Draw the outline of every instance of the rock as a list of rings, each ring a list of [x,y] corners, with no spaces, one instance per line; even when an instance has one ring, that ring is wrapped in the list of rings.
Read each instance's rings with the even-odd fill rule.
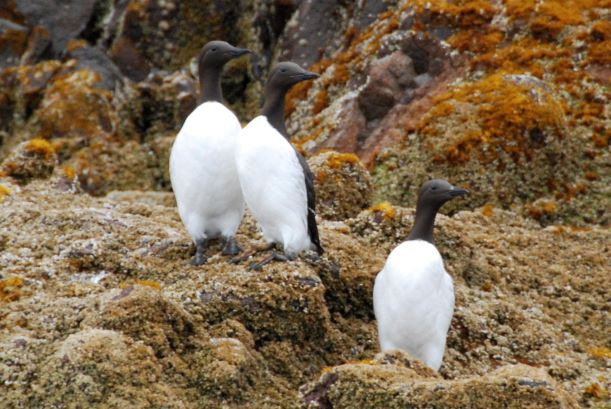
[[[18,65],[21,57],[27,46],[27,36],[28,32],[27,27],[0,18],[0,69],[10,66]]]
[[[134,81],[143,81],[153,68],[174,70],[183,65],[196,55],[207,41],[220,38],[237,45],[242,44],[243,26],[236,24],[241,13],[245,11],[238,2],[230,5],[213,1],[180,1],[156,2],[148,0],[136,0],[127,2],[124,8],[115,9],[115,15],[111,20],[110,31],[116,33],[110,48],[110,56],[125,76]],[[205,20],[207,24],[201,24]]]
[[[26,183],[33,178],[45,178],[50,176],[57,162],[57,157],[54,146],[45,139],[37,138],[21,144],[14,149],[9,157],[4,160],[0,166],[1,171],[7,175],[13,177],[21,183]]]
[[[542,370],[524,365],[504,366],[489,374],[482,376],[450,381],[441,379],[428,368],[422,368],[422,364],[401,352],[397,351],[390,354],[380,354],[370,363],[348,364],[333,368],[321,376],[318,380],[304,386],[300,391],[304,408],[318,408],[322,407],[345,408],[357,407],[364,408],[401,408],[405,407],[424,408],[430,407],[459,408],[465,407],[480,408],[496,407],[501,403],[509,408],[577,408],[577,402],[564,391]]]
[[[76,38],[84,31],[93,14],[95,5],[97,0],[83,0],[59,1],[55,0],[51,1],[41,0],[15,0],[18,12],[24,16],[25,20],[29,26],[41,26],[48,30],[51,36],[53,53],[56,57],[64,50],[69,40]]]
[[[392,106],[399,101],[404,91],[408,86],[413,85],[413,81],[415,74],[413,64],[411,59],[401,52],[394,52],[394,53],[373,62],[369,74],[369,79],[359,94],[358,100],[360,109],[369,121],[383,117]]]
[[[452,183],[466,187],[472,193],[466,198],[469,206],[482,206],[488,202],[507,208],[517,203],[532,200],[558,190],[572,182],[578,164],[570,159],[575,153],[566,131],[566,122],[561,103],[549,85],[533,77],[495,74],[451,91],[442,97],[422,121],[415,137],[401,154],[388,153],[381,157],[374,173],[380,196],[401,203],[414,203],[419,184],[433,174],[440,175],[455,174]],[[454,202],[449,208],[458,206]]]
[[[27,400],[29,405],[38,406],[50,404],[64,405],[67,399],[73,404],[86,406],[99,405],[117,406],[129,403],[135,407],[143,407],[153,402],[169,405],[168,407],[180,407],[174,396],[169,396],[163,391],[168,389],[162,379],[162,370],[151,349],[138,342],[134,342],[118,332],[98,329],[89,329],[70,335],[61,344],[55,354],[51,356],[34,383],[35,387],[31,396]],[[142,389],[141,385],[149,385],[153,388]]]
[[[370,1],[350,7],[341,1],[306,0],[298,3],[298,8],[284,30],[278,41],[279,55],[278,60],[290,60],[304,66],[308,66],[323,58],[330,58],[333,54],[332,50],[339,49],[344,43],[349,42],[355,33],[372,23],[377,16],[386,10],[388,6],[382,1]]]
[[[21,142],[16,136],[17,132],[24,129],[33,112],[38,106],[42,98],[43,91],[53,76],[61,70],[62,66],[58,61],[46,61],[35,65],[16,67],[10,67],[0,71],[0,111],[3,120],[0,124],[0,129],[9,133],[9,137],[0,147],[0,156],[5,156],[10,148]]]
[[[74,41],[69,44],[68,53],[68,57],[77,60],[76,69],[87,69],[96,72],[101,76],[101,80],[96,84],[103,88],[112,91],[123,84],[124,78],[119,70],[109,57],[105,54],[104,50],[99,47],[93,47]]]
[[[172,74],[160,72],[151,75],[145,80],[137,84],[121,103],[124,114],[128,116],[128,120],[135,125],[135,132],[144,136],[150,135],[149,140],[163,137],[165,133],[171,132],[174,137],[178,132],[187,117],[197,106],[197,96],[198,82],[184,72],[178,71]]]
[[[372,190],[369,174],[360,162],[357,155],[334,152],[325,152],[310,158],[308,162],[315,178],[314,184],[317,197],[317,214],[324,218],[332,220],[341,220],[355,216],[362,210],[369,206]]]

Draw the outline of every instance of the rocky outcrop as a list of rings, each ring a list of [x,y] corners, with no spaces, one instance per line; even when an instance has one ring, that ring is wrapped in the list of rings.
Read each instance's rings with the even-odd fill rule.
[[[366,363],[347,364],[333,368],[322,375],[318,380],[303,386],[300,390],[304,408],[396,408],[412,407],[417,408],[439,407],[448,408],[479,408],[502,407],[508,408],[541,407],[565,409],[578,407],[574,399],[561,389],[544,371],[524,365],[505,366],[483,376],[450,381],[442,379],[432,371],[401,351],[391,353],[381,354]]]
[[[348,407],[362,396],[379,396],[371,401],[398,405],[422,402],[429,392],[444,405],[472,398],[473,405],[485,407],[490,394],[537,407],[571,407],[563,389],[583,405],[597,402],[604,390],[606,326],[606,257],[598,251],[609,236],[604,229],[576,230],[558,226],[544,229],[507,211],[485,208],[438,219],[437,242],[456,285],[457,303],[441,374],[445,381],[412,359],[383,357],[359,365],[344,363],[375,356],[377,344],[371,297],[373,280],[389,250],[406,236],[413,219],[413,210],[379,204],[346,221],[320,221],[320,233],[327,254],[318,262],[306,257],[287,264],[274,262],[259,272],[229,263],[216,244],[209,249],[209,263],[200,269],[188,265],[193,249],[168,193],[115,192],[100,200],[72,190],[63,177],[54,174],[49,180],[34,180],[22,187],[2,178],[3,198],[0,208],[0,279],[1,325],[0,372],[3,378],[2,393],[8,403],[25,402],[32,405],[59,401],[64,395],[84,405],[132,401],[142,405],[181,405],[189,407],[243,406],[247,401],[254,407],[283,407],[327,400]],[[237,238],[246,247],[261,239],[253,220],[247,216]],[[400,366],[408,360],[419,376]]]
[[[0,394],[8,407],[166,407],[175,408],[398,407],[606,407],[609,398],[608,271],[609,121],[605,88],[608,84],[609,9],[604,1],[369,1],[353,3],[338,1],[204,1],[100,0],[75,3],[9,0],[0,9]],[[287,125],[297,147],[307,157],[315,178],[319,230],[325,254],[320,260],[306,254],[291,263],[272,263],[255,272],[220,255],[220,244],[210,244],[208,265],[197,268],[188,264],[194,248],[176,213],[167,167],[170,147],[187,114],[196,106],[198,88],[193,63],[200,46],[215,37],[255,50],[260,57],[234,60],[222,76],[225,98],[244,124],[258,112],[262,81],[273,62],[290,58],[322,76],[294,87],[286,100]],[[406,237],[413,221],[415,196],[420,182],[435,175],[470,189],[470,196],[447,207],[437,220],[436,243],[455,282],[456,306],[441,370],[437,375],[404,353],[379,354],[372,302],[373,280],[391,249]],[[247,214],[236,238],[244,249],[263,241],[254,220]]]

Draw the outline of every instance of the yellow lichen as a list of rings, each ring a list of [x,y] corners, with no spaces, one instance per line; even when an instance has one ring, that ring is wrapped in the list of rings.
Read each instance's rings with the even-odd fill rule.
[[[67,48],[68,51],[71,52],[75,51],[75,50],[87,47],[88,44],[86,40],[80,39],[72,39],[68,41]]]
[[[137,279],[132,281],[123,282],[119,284],[119,288],[123,289],[128,288],[134,285],[138,285],[152,288],[157,290],[161,290],[162,284],[158,282],[153,280],[143,279]]]
[[[11,195],[11,191],[9,188],[2,184],[0,184],[0,203],[2,203],[6,195],[6,197],[7,197]]]
[[[493,214],[493,205],[490,203],[488,203],[484,205],[481,211],[484,216],[487,217],[491,217]]]
[[[76,174],[76,172],[73,166],[71,165],[66,165],[63,167],[64,177],[69,180],[73,180],[75,178]]]
[[[502,73],[495,73],[478,81],[455,88],[435,99],[433,107],[418,125],[420,133],[431,136],[437,136],[440,131],[437,126],[439,118],[446,118],[449,112],[454,112],[453,116],[456,121],[468,125],[462,134],[446,141],[442,146],[445,156],[439,157],[438,161],[444,160],[461,163],[468,161],[475,152],[481,161],[490,162],[496,158],[500,150],[504,151],[517,161],[522,156],[531,157],[534,144],[540,143],[530,137],[529,132],[535,129],[558,138],[562,138],[564,114],[563,107],[544,87],[533,85],[529,82],[521,82]]]
[[[588,349],[588,352],[592,357],[600,359],[611,359],[611,351],[609,348],[605,347],[592,347]]]
[[[23,279],[17,276],[13,276],[0,280],[0,302],[4,302],[6,303],[17,300],[22,296],[20,289],[23,285]]]
[[[45,139],[41,138],[34,138],[28,142],[25,146],[25,151],[30,154],[43,156],[46,158],[52,157],[55,153],[55,149],[51,143]]]
[[[598,399],[607,399],[609,396],[609,392],[606,388],[601,386],[597,383],[592,383],[592,384],[588,386],[585,390],[585,394],[586,394]]]
[[[528,211],[531,217],[537,220],[541,219],[545,216],[555,214],[557,210],[557,205],[555,202],[547,200],[541,200],[533,204],[527,206]]]
[[[360,162],[359,158],[356,154],[350,153],[345,153],[333,152],[327,160],[327,164],[333,169],[337,169],[341,168],[345,164],[355,164]]]
[[[372,206],[368,210],[373,213],[378,213],[382,215],[385,220],[392,220],[397,216],[397,212],[393,205],[386,201],[385,201]]]

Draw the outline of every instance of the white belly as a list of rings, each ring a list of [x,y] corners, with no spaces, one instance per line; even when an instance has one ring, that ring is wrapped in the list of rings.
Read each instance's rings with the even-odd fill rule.
[[[383,269],[376,278],[374,288],[374,309],[378,326],[378,332],[381,350],[402,349],[419,359],[435,370],[439,370],[445,349],[446,339],[454,308],[454,293],[452,280],[445,270],[441,256],[433,244],[421,240],[403,242],[391,252]]]
[[[233,236],[238,228],[243,214],[244,204],[235,163],[235,150],[238,135],[241,129],[239,122],[233,113],[218,102],[205,102],[190,114],[175,140],[170,157],[170,175],[180,217],[193,240],[222,236],[227,237]]]
[[[240,181],[245,201],[261,227],[266,240],[282,244],[287,254],[294,255],[311,247],[307,226],[307,200],[304,174],[295,152],[289,142],[269,124],[265,116],[259,116],[251,121],[242,131],[239,138],[236,159]]]

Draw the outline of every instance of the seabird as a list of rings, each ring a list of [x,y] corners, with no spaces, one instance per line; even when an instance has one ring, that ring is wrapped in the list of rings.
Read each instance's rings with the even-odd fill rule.
[[[436,179],[424,183],[419,192],[414,225],[406,241],[397,246],[389,255],[383,269],[376,277],[373,294],[374,310],[378,327],[378,333],[381,350],[402,349],[421,360],[428,366],[436,370],[441,366],[447,335],[454,309],[454,292],[452,279],[445,269],[441,255],[433,243],[433,230],[436,214],[442,205],[453,198],[465,195],[468,191],[456,187],[444,180]]]
[[[222,237],[225,241],[222,253],[226,255],[235,255],[240,251],[234,237],[243,215],[244,204],[235,163],[235,151],[237,139],[241,126],[236,116],[224,105],[220,79],[223,67],[228,61],[251,51],[235,47],[223,41],[210,41],[202,49],[198,58],[198,65],[200,88],[199,105],[186,119],[173,144],[170,157],[170,177],[180,216],[196,247],[196,252],[191,264],[200,265],[206,262],[205,247],[207,239]]]
[[[288,261],[304,250],[315,249],[320,256],[323,252],[319,239],[315,216],[315,196],[312,173],[306,161],[290,142],[284,119],[284,99],[287,92],[294,84],[306,80],[317,78],[317,74],[305,70],[291,62],[281,62],[271,71],[264,89],[264,103],[261,114],[252,120],[240,133],[236,157],[239,178],[245,201],[261,227],[269,249],[275,244],[283,245],[284,255],[274,251],[271,256],[250,266],[255,270],[272,260]]]

